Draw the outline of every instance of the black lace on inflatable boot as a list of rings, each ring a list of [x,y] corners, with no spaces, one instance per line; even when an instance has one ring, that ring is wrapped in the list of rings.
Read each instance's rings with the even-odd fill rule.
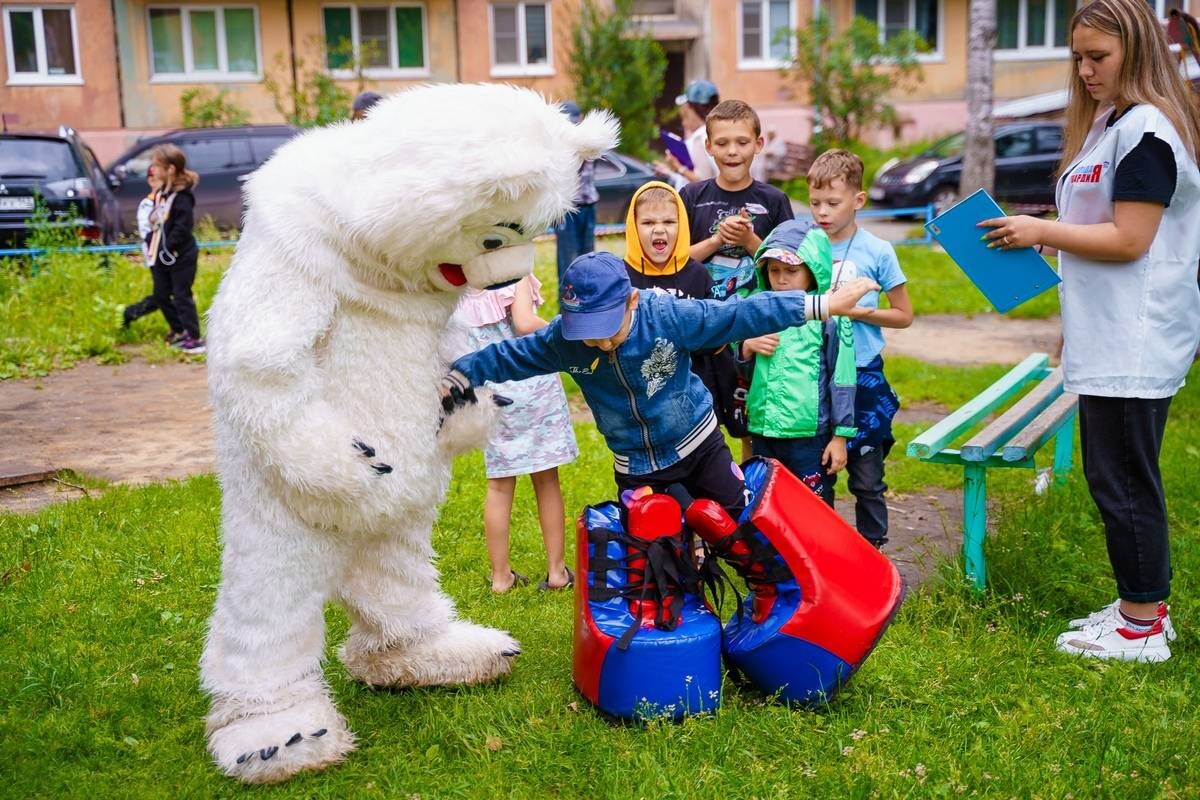
[[[782,557],[774,547],[748,523],[739,526],[719,503],[709,499],[701,499],[690,503],[685,514],[686,525],[704,542],[705,557],[700,568],[701,583],[707,588],[719,612],[723,603],[726,586],[734,593],[739,616],[744,613],[744,604],[733,580],[723,573],[718,560],[726,561],[745,582],[752,596],[752,621],[759,624],[766,619],[778,595],[777,583],[795,579]]]
[[[698,593],[699,581],[683,532],[681,507],[673,498],[660,494],[651,494],[632,500],[625,515],[627,533],[598,528],[587,533],[594,552],[588,567],[592,572],[602,575],[610,570],[624,570],[625,582],[617,586],[607,585],[604,579],[588,581],[588,600],[603,602],[617,596],[630,601],[629,611],[634,620],[616,644],[619,649],[626,650],[637,631],[642,627],[652,625],[662,630],[673,630],[679,625],[685,592]],[[607,544],[613,541],[619,542],[624,555],[617,560],[609,556]]]

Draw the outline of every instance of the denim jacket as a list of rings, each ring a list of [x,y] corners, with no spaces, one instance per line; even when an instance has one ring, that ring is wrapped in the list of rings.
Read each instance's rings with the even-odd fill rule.
[[[641,290],[627,339],[611,354],[562,337],[559,317],[532,335],[493,344],[454,362],[452,368],[462,374],[470,385],[523,379],[542,374],[565,371],[577,382],[614,457],[614,469],[622,474],[642,475],[668,468],[695,450],[717,427],[710,394],[691,368],[691,353],[800,325],[816,312],[822,298],[799,291],[771,293],[723,302],[675,298],[661,291]]]

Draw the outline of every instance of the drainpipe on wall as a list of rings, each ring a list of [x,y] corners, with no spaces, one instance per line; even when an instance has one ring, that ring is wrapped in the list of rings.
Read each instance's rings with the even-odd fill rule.
[[[294,118],[299,117],[299,109],[297,104],[298,80],[293,15],[293,0],[286,0],[286,13],[288,30],[289,52],[289,59],[292,91],[293,113]]]
[[[451,0],[451,5],[453,17],[453,23],[455,55],[455,67],[454,82],[462,82],[461,67],[461,53],[460,24],[459,5],[458,0]]]
[[[110,12],[113,25],[113,41],[115,60],[116,84],[118,101],[119,127],[125,129],[125,101],[121,65],[120,42],[118,34],[118,21],[116,4],[124,0],[110,0]]]

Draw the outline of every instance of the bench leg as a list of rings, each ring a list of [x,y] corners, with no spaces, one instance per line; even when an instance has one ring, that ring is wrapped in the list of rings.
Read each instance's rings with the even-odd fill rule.
[[[1055,482],[1060,485],[1066,482],[1067,476],[1072,467],[1073,442],[1074,436],[1076,412],[1073,412],[1059,429],[1055,437],[1053,468]]]
[[[963,511],[964,527],[963,552],[965,572],[976,590],[982,591],[986,584],[986,564],[984,552],[984,542],[986,534],[986,469],[980,465],[968,464],[964,466],[964,507]]]

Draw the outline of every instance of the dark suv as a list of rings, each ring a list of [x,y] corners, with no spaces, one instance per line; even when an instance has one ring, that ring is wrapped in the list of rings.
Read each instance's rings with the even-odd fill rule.
[[[1055,121],[997,125],[994,130],[995,156],[994,197],[1004,203],[1048,207],[1054,206],[1055,171],[1061,158],[1062,125]],[[964,134],[958,133],[937,142],[918,156],[885,167],[878,172],[868,192],[874,207],[912,207],[932,203],[939,213],[957,202],[962,166]]]
[[[142,140],[115,160],[107,169],[120,204],[120,229],[126,233],[136,233],[136,207],[148,191],[146,177],[152,148],[161,144],[174,144],[184,152],[188,168],[200,174],[200,182],[195,191],[197,222],[209,215],[221,229],[240,228],[243,210],[241,183],[278,148],[299,131],[284,124],[222,128],[180,129]]]
[[[70,128],[62,127],[57,134],[15,133],[0,133],[0,245],[11,247],[25,245],[37,195],[42,196],[49,214],[48,224],[55,226],[78,226],[85,237],[107,243],[114,240],[119,231],[117,200],[110,188],[106,175],[91,149]]]

